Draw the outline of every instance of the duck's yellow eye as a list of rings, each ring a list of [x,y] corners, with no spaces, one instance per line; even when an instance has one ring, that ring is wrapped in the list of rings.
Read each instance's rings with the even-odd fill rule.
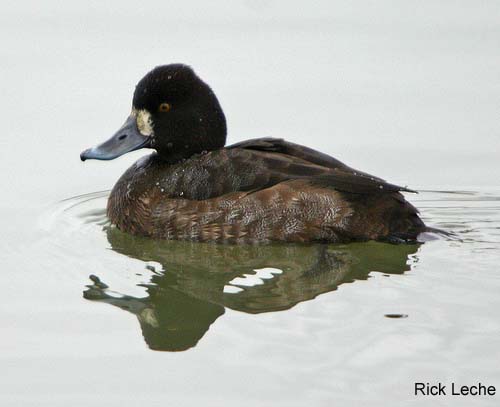
[[[163,112],[167,112],[171,109],[171,105],[169,103],[163,102],[165,103],[161,103],[158,108],[158,111]]]

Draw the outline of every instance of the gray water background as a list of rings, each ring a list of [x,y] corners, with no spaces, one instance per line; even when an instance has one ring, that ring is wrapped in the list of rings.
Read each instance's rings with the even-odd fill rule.
[[[348,1],[288,2],[258,0],[250,2],[24,1],[3,4],[0,16],[0,113],[3,135],[0,140],[2,197],[0,201],[2,294],[0,316],[2,322],[0,404],[9,406],[160,405],[358,405],[370,401],[370,405],[430,405],[429,399],[413,397],[414,380],[494,383],[500,390],[499,357],[499,279],[500,71],[500,3],[493,1]],[[354,167],[419,190],[461,191],[458,195],[426,192],[408,198],[420,208],[429,225],[446,226],[460,234],[462,242],[441,240],[422,245],[408,273],[387,278],[375,271],[368,280],[355,282],[284,311],[255,315],[227,309],[194,348],[176,353],[150,351],[143,340],[135,317],[112,307],[82,299],[88,274],[96,274],[117,291],[139,295],[145,291],[136,285],[146,278],[144,262],[113,251],[100,224],[92,223],[87,215],[60,202],[65,198],[110,188],[122,172],[144,152],[137,152],[108,163],[79,161],[78,152],[108,137],[128,116],[134,84],[153,66],[173,62],[189,63],[214,89],[228,118],[228,142],[263,136],[281,137],[325,151]],[[498,399],[453,399],[446,397],[431,401],[445,405],[495,405]],[[93,209],[102,214],[105,199],[92,200]],[[407,313],[408,319],[386,319],[385,313]]]

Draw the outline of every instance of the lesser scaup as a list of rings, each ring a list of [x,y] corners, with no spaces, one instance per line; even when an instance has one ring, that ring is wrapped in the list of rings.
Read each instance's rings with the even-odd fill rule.
[[[396,242],[414,241],[419,233],[427,229],[413,206],[405,200],[400,191],[414,192],[406,188],[388,183],[381,179],[356,170],[325,154],[281,139],[261,138],[244,141],[226,147],[226,121],[221,107],[211,88],[199,78],[188,65],[171,64],[154,68],[136,86],[131,114],[111,139],[81,153],[81,159],[110,160],[140,148],[150,148],[157,151],[140,159],[125,172],[115,185],[108,199],[107,213],[112,223],[121,230],[133,234],[155,238],[244,243],[275,241],[304,242],[342,242],[372,240]]]

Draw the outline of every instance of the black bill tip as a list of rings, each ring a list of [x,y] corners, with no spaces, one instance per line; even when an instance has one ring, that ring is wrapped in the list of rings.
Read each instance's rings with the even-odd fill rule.
[[[89,149],[86,150],[81,153],[80,154],[80,159],[82,162],[86,160],[87,160],[88,157],[87,156]]]

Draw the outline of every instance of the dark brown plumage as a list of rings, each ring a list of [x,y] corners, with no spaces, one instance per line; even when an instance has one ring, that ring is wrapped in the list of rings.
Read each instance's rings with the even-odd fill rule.
[[[401,191],[411,191],[356,170],[325,154],[281,139],[264,138],[246,141],[225,147],[225,118],[213,91],[185,65],[169,65],[152,70],[139,84],[134,95],[134,110],[126,123],[110,141],[82,153],[81,158],[111,159],[128,151],[144,147],[155,148],[158,152],[142,158],[126,171],[114,187],[109,198],[107,213],[112,223],[125,232],[154,238],[243,243],[274,241],[303,242],[344,242],[374,239],[395,242],[412,241],[426,228],[414,207],[403,198]]]
[[[424,227],[414,207],[398,192],[405,189],[351,169],[336,160],[306,148],[279,140],[258,139],[192,157],[176,164],[165,163],[155,154],[142,158],[122,176],[111,193],[108,205],[108,216],[119,228],[130,233],[158,238],[241,243],[273,240],[299,242],[321,241],[338,242],[373,239],[378,240],[398,238],[413,240]],[[271,148],[265,150],[259,147],[263,143]]]

